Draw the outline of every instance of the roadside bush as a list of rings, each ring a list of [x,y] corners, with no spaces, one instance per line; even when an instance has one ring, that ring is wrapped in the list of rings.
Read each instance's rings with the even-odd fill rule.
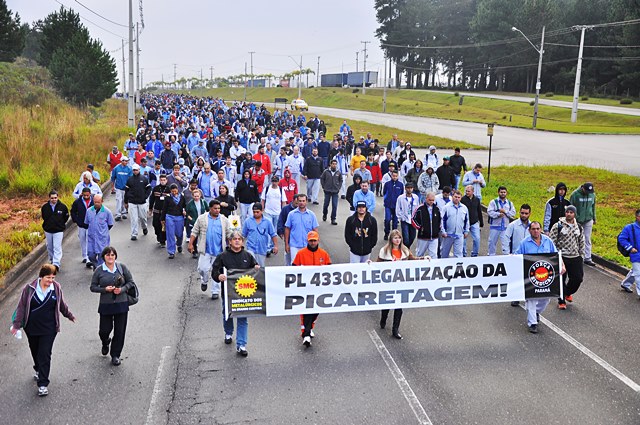
[[[553,97],[554,95],[554,93],[552,92],[547,92],[546,94],[545,92],[545,97]]]
[[[460,96],[459,95],[459,92],[454,92],[453,96],[454,95],[456,97]]]
[[[529,105],[532,106],[536,105],[535,104],[535,101],[531,100],[533,101],[530,101]]]
[[[358,93],[359,91],[359,89],[358,88],[354,88],[353,90],[352,88],[352,93]]]
[[[587,96],[582,96],[581,99],[583,101],[588,101],[589,99],[589,97]]]
[[[625,105],[631,105],[633,102],[633,100],[628,98],[624,98],[620,100],[620,104]]]

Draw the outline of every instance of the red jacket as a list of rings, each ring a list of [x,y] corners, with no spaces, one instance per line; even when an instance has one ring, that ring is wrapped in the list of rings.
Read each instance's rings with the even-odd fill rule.
[[[287,203],[291,203],[293,200],[293,196],[298,193],[297,183],[294,178],[290,178],[285,177],[280,180],[279,185],[283,190],[285,194],[287,199]]]
[[[266,154],[263,154],[257,153],[253,155],[253,159],[256,161],[261,161],[261,166],[263,170],[265,170],[266,173],[270,175],[271,173],[271,162],[269,156]]]
[[[264,169],[260,169],[257,173],[255,170],[255,168],[251,168],[251,179],[255,181],[258,187],[258,192],[259,196],[262,194],[264,182],[267,175],[267,174]]]
[[[367,169],[371,172],[372,178],[371,183],[377,183],[381,181],[382,179],[382,175],[381,170],[378,164],[379,163],[373,163],[375,164],[371,165],[367,162],[366,169]]]

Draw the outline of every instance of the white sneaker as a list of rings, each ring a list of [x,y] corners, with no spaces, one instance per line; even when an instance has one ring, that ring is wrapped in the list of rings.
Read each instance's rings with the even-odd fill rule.
[[[39,372],[35,372],[33,377],[36,382],[39,378]]]
[[[310,332],[310,337],[313,338],[315,337],[314,331],[312,329]]]
[[[303,345],[307,347],[310,347],[311,345],[311,337],[309,336],[305,336],[303,339]]]
[[[38,396],[46,396],[48,395],[48,391],[47,387],[43,386],[40,386],[38,389]]]

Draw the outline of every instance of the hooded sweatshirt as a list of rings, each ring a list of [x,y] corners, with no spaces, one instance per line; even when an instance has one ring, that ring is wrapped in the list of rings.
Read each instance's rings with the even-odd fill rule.
[[[546,234],[560,218],[565,216],[565,208],[571,204],[566,196],[567,192],[567,186],[561,182],[557,184],[555,191],[555,196],[549,199],[546,204],[543,225],[543,230]],[[560,196],[558,192],[563,188],[565,191],[565,196]]]
[[[359,219],[358,214],[354,214],[347,219],[344,232],[345,240],[350,248],[350,250],[353,254],[361,256],[369,255],[377,243],[377,221],[371,214],[366,212],[362,221]]]

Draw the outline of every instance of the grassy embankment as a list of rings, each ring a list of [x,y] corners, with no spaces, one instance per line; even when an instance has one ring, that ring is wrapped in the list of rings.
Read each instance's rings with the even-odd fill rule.
[[[640,199],[637,195],[640,191],[640,181],[637,177],[581,166],[538,166],[534,167],[518,166],[502,166],[492,168],[490,184],[483,191],[483,203],[487,203],[497,196],[497,187],[504,184],[509,190],[509,197],[518,210],[524,202],[532,206],[532,220],[543,221],[545,203],[554,194],[548,190],[559,182],[564,182],[569,189],[568,195],[586,181],[593,182],[597,197],[596,206],[597,222],[593,229],[593,253],[630,268],[629,259],[620,255],[616,248],[616,239],[623,226],[634,221],[634,211],[640,207]]]
[[[0,202],[3,206],[0,216],[0,277],[35,247],[43,238],[39,210],[51,189],[59,190],[63,201],[69,208],[73,200],[71,193],[87,163],[93,163],[105,182],[108,177],[105,159],[111,146],[115,144],[121,145],[129,130],[126,126],[126,103],[109,99],[99,108],[78,109],[69,105],[56,96],[50,88],[48,74],[42,68],[0,63],[0,90],[3,94],[0,104],[0,148],[5,154],[0,157]]]
[[[465,97],[463,105],[458,106],[459,98],[451,94],[407,90],[387,90],[387,113],[484,123],[495,123],[505,126],[524,128],[531,128],[533,111],[533,107],[526,103],[493,99]],[[588,111],[581,111],[579,123],[571,123],[571,110],[567,108],[552,107],[540,105],[537,127],[541,130],[576,133],[640,134],[640,117]],[[382,112],[382,89],[368,89],[365,96],[359,89],[355,94],[352,89],[330,88],[303,89],[302,96],[311,106],[319,106],[378,112]],[[298,89],[288,88],[248,88],[247,99],[258,102],[273,103],[274,97],[283,97],[291,100],[297,97]],[[217,96],[227,99],[242,99],[244,95],[243,88],[222,88],[218,89],[192,90],[192,94]]]
[[[582,100],[583,95],[581,95],[579,99],[579,104],[586,104],[610,106],[632,109],[636,109],[640,108],[640,103],[632,99],[633,103],[628,105],[620,103],[620,99],[627,97],[625,96],[616,96],[619,98],[606,98],[590,97],[586,100]],[[515,96],[526,97],[532,99],[535,97],[535,93],[505,92],[497,92],[493,91],[491,92],[479,92],[484,94],[495,95]],[[544,99],[555,100],[569,102],[573,102],[573,96],[569,95],[564,95],[554,94],[553,96],[549,96],[545,93],[541,93],[539,98]]]

